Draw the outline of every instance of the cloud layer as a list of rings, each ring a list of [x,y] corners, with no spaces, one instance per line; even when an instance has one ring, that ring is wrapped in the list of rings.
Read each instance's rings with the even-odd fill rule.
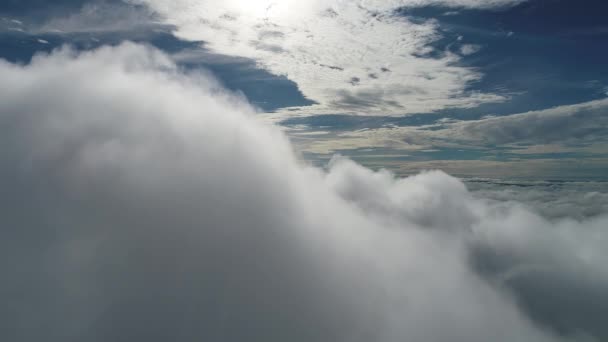
[[[466,183],[469,189],[475,197],[489,200],[506,201],[519,205],[524,205],[550,219],[567,218],[582,220],[590,217],[608,214],[608,182],[580,181],[571,181],[567,182],[559,181],[500,181],[485,179],[471,179]]]
[[[0,333],[3,340],[92,341],[213,341],[529,341],[602,340],[608,336],[596,313],[607,310],[607,216],[581,221],[568,219],[551,222],[519,205],[475,199],[459,180],[437,171],[400,179],[385,171],[375,173],[348,160],[336,157],[325,171],[301,164],[280,129],[255,121],[252,109],[243,99],[220,88],[210,75],[184,75],[167,56],[145,47],[127,44],[84,53],[64,49],[35,59],[26,67],[0,61],[0,137],[0,204],[3,209],[0,249],[3,274]]]
[[[317,135],[314,139],[301,139],[301,145],[303,150],[315,153],[329,154],[342,150],[351,150],[363,148],[389,148],[397,150],[415,151],[436,148],[463,148],[479,150],[500,148],[511,153],[523,155],[528,154],[559,153],[575,152],[592,154],[598,157],[604,157],[608,143],[608,115],[608,99],[601,99],[573,105],[567,105],[541,110],[515,114],[507,116],[490,116],[475,120],[463,120],[443,119],[431,124],[419,126],[393,126]],[[295,136],[306,134],[310,135],[316,133],[305,127],[297,127],[291,130]]]

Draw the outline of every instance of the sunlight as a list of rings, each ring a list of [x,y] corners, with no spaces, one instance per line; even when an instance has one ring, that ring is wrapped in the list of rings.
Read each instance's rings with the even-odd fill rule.
[[[289,17],[295,15],[300,16],[312,9],[316,1],[304,0],[231,0],[227,4],[230,8],[232,10],[251,19],[270,19],[274,21],[279,21],[288,20]]]
[[[262,0],[233,0],[232,3],[236,9],[246,15],[251,17],[260,19],[269,18],[275,18],[280,16],[285,13],[288,9],[290,1]]]

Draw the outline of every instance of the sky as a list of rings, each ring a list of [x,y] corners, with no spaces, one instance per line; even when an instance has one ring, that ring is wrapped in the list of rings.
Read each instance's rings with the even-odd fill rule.
[[[604,1],[528,0],[328,0],[324,1],[92,0],[7,0],[0,2],[0,301],[0,341],[58,341],[388,342],[401,341],[460,342],[598,342],[608,340],[608,250],[608,183],[606,179],[608,126],[608,25]]]
[[[84,0],[78,1],[5,1],[0,8],[0,57],[15,62],[28,62],[35,54],[69,44],[84,50],[128,40],[151,44],[171,55],[181,68],[210,71],[229,89],[242,93],[257,109],[260,118],[284,127],[302,157],[323,166],[336,154],[345,155],[373,168],[388,167],[402,175],[434,167],[438,160],[447,171],[466,177],[480,176],[477,171],[489,163],[499,162],[508,172],[488,172],[487,177],[543,178],[549,168],[554,179],[605,179],[608,90],[608,26],[602,14],[607,8],[603,0],[590,0],[582,4],[561,0],[510,0],[294,1],[223,1]]]

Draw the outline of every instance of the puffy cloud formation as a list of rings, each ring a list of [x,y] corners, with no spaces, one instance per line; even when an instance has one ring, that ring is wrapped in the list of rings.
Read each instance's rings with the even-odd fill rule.
[[[432,20],[422,22],[395,13],[398,9],[434,5],[484,9],[512,5],[522,2],[517,0],[479,1],[461,0],[429,1],[403,1],[377,0],[369,1],[265,0],[247,1],[243,0],[217,1],[183,0],[130,0],[136,4],[146,4],[162,18],[164,23],[176,26],[175,34],[181,39],[204,42],[205,47],[216,53],[255,60],[259,66],[274,74],[284,76],[296,83],[305,98],[316,101],[316,105],[292,108],[280,111],[280,117],[298,115],[333,113],[398,115],[433,111],[450,107],[472,107],[483,103],[505,100],[503,95],[468,91],[467,86],[483,77],[477,70],[456,65],[461,57],[448,51],[439,51],[431,46],[440,36],[437,23]],[[465,51],[472,53],[470,46]]]
[[[386,171],[374,172],[345,159],[335,158],[326,171],[301,164],[280,129],[257,122],[252,108],[241,98],[225,91],[207,74],[185,75],[165,55],[146,47],[129,44],[79,54],[67,49],[37,57],[25,67],[0,61],[0,137],[1,234],[0,247],[2,272],[0,336],[6,341],[170,341],[529,341],[604,340],[608,335],[600,313],[607,311],[607,216],[584,221],[564,220],[550,222],[522,207],[508,203],[499,205],[473,198],[461,181],[436,170],[400,180]]]

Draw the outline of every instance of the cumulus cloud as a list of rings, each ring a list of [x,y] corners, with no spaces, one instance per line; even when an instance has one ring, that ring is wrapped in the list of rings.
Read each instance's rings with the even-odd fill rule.
[[[325,171],[301,164],[280,129],[260,123],[245,100],[222,89],[208,74],[184,75],[166,55],[142,46],[127,44],[81,53],[65,49],[36,57],[26,67],[0,61],[0,137],[1,235],[0,249],[3,274],[0,334],[4,340],[89,341],[201,341],[563,341],[577,338],[606,339],[606,330],[591,313],[606,311],[606,216],[585,221],[563,220],[552,223],[518,205],[497,205],[472,197],[462,182],[437,170],[400,180],[388,172],[374,172],[345,159],[336,157]],[[546,274],[570,284],[581,278],[576,287],[563,288],[538,279]],[[564,311],[541,314],[554,306]],[[571,302],[584,304],[565,308]]]
[[[421,22],[395,13],[399,8],[432,5],[473,8],[489,8],[513,5],[521,1],[327,1],[244,1],[234,0],[221,2],[185,0],[174,1],[156,0],[131,0],[131,3],[146,4],[169,24],[176,27],[175,34],[181,39],[204,42],[205,47],[216,53],[252,59],[261,67],[274,74],[284,76],[296,83],[303,96],[317,103],[311,106],[295,107],[279,111],[279,117],[332,113],[397,115],[426,112],[452,107],[473,107],[482,103],[502,101],[506,98],[499,94],[468,91],[469,85],[483,76],[473,68],[458,66],[459,56],[448,51],[439,51],[431,46],[440,36],[437,23],[432,20]]]

